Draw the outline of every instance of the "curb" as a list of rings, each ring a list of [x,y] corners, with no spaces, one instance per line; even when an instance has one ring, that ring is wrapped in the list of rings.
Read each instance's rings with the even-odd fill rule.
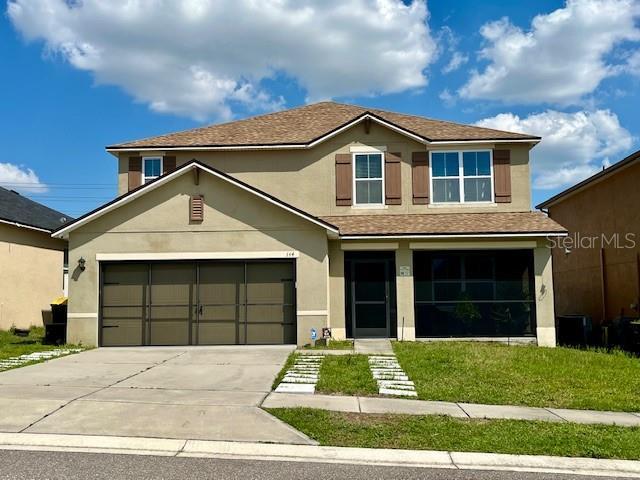
[[[493,470],[619,477],[640,478],[640,461],[617,460],[481,453],[358,448],[236,442],[149,438],[19,433],[0,433],[0,450],[55,451],[187,457],[262,460],[325,463],[358,464],[426,468],[479,470]]]

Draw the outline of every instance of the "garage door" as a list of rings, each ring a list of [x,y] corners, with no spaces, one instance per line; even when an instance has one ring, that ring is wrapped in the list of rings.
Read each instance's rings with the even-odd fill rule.
[[[101,269],[101,346],[149,345],[209,345],[232,344],[271,344],[296,343],[295,288],[293,261],[218,261],[214,262],[201,262],[103,263]]]

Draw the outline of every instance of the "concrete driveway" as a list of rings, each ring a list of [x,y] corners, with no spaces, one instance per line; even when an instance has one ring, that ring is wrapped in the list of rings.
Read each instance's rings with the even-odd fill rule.
[[[304,444],[314,443],[304,435],[265,412],[258,407],[270,390],[272,382],[294,346],[230,346],[226,347],[177,347],[101,348],[38,364],[0,373],[0,432],[13,432],[129,436],[214,440],[251,441]]]

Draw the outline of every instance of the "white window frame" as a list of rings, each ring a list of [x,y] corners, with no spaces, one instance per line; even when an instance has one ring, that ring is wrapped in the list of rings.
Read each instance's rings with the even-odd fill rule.
[[[466,149],[444,150],[429,150],[429,172],[431,199],[431,203],[435,205],[455,205],[459,204],[478,205],[491,205],[495,203],[494,178],[493,149],[480,149],[468,148]],[[464,179],[487,178],[485,175],[464,176],[463,152],[488,152],[490,163],[490,184],[491,192],[489,201],[465,201]],[[445,176],[434,177],[432,169],[433,165],[432,153],[458,153],[458,159],[459,169],[457,177]],[[448,179],[458,178],[459,184],[460,200],[456,202],[436,202],[434,199],[434,179]]]
[[[154,155],[152,156],[142,156],[142,183],[144,184],[157,178],[162,175],[163,169],[163,156]],[[160,162],[160,175],[157,177],[151,177],[147,180],[146,170],[145,168],[146,160],[156,160],[157,158]]]
[[[352,180],[353,202],[353,207],[368,208],[379,208],[385,206],[385,152],[380,150],[369,150],[367,151],[356,151],[352,152]],[[356,179],[356,155],[372,155],[379,154],[381,158],[381,178],[376,178]],[[381,203],[357,203],[357,192],[356,185],[358,180],[361,181],[382,180],[381,185],[382,190],[381,199]]]

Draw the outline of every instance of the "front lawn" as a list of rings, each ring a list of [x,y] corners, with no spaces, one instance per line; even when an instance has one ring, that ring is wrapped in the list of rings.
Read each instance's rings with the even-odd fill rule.
[[[632,357],[622,352],[609,353],[602,351],[561,348],[542,348],[534,346],[509,346],[500,344],[467,342],[394,342],[393,347],[401,366],[414,382],[420,399],[473,403],[525,405],[529,406],[640,412],[640,359]]]
[[[6,359],[36,352],[80,347],[73,345],[62,345],[60,346],[43,344],[44,334],[44,328],[40,327],[32,327],[29,331],[29,335],[25,337],[15,335],[10,331],[0,330],[0,360]],[[36,362],[28,362],[31,364]]]
[[[473,420],[434,416],[380,415],[335,412],[313,409],[292,408],[288,409],[268,409],[272,414],[324,445],[351,447],[412,449],[451,451],[491,452],[496,453],[564,456],[639,460],[640,456],[640,428],[598,425],[510,420]]]
[[[352,395],[376,395],[378,391],[377,383],[373,378],[369,368],[367,355],[341,355],[339,356],[327,355],[322,362],[319,374],[319,380],[316,386],[316,393]]]
[[[302,347],[302,349],[307,350],[353,350],[354,346],[352,340],[329,340],[328,344],[324,345],[321,344],[317,344],[313,346],[309,344]]]

